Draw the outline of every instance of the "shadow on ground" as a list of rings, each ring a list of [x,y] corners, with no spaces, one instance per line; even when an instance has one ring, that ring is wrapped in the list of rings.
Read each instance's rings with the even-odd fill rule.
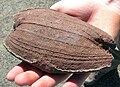
[[[118,75],[117,69],[115,69],[111,71],[105,75],[94,84],[92,85],[85,85],[85,87],[120,87],[120,79]]]

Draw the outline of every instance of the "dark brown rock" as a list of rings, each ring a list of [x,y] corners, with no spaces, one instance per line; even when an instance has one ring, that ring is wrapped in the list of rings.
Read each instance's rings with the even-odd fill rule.
[[[109,67],[111,65],[112,57],[110,50],[114,45],[114,42],[109,35],[97,28],[87,23],[63,13],[58,12],[48,9],[42,9],[36,8],[38,9],[31,9],[25,10],[21,12],[14,17],[14,21],[15,23],[14,28],[15,30],[11,32],[5,41],[5,46],[8,50],[10,52],[16,56],[17,58],[21,59],[42,70],[46,72],[52,73],[56,73],[75,72],[73,73],[81,72],[85,72],[99,70],[105,67]]]

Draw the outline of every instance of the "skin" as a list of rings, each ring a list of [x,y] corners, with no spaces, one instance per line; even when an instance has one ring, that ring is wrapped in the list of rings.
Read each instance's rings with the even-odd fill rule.
[[[70,15],[76,17],[93,25],[101,29],[106,32],[110,35],[111,35],[113,39],[115,39],[117,38],[120,27],[119,25],[120,23],[120,15],[118,11],[118,10],[113,9],[111,6],[112,1],[111,0],[62,0],[53,5],[51,8],[52,9],[69,14]],[[45,73],[22,62],[9,71],[8,75],[7,73],[7,78],[9,81],[13,81],[18,85],[22,86],[26,85],[30,85],[32,87],[53,87],[68,77],[71,74],[53,74]],[[90,73],[81,73],[77,75],[72,75],[63,85],[62,87],[78,87],[82,84],[89,74]],[[94,2],[97,1],[99,2]],[[105,3],[106,1],[107,3]]]

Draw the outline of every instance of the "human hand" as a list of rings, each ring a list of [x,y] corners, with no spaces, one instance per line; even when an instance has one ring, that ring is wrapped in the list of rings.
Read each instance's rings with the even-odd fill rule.
[[[58,11],[66,13],[75,17],[77,17],[84,21],[85,21],[97,27],[106,32],[113,37],[114,40],[118,34],[119,30],[118,27],[119,29],[120,19],[120,1],[118,0],[68,0],[70,1],[66,0],[62,0],[52,6],[51,9],[54,9]]]
[[[118,24],[120,20],[120,17],[118,13],[114,10],[110,8],[109,9],[108,3],[111,3],[109,2],[106,3],[102,1],[98,1],[101,3],[99,3],[94,0],[62,0],[51,7],[51,9],[53,9],[62,12],[66,13],[72,16],[77,17],[99,28],[106,32],[114,38],[117,36],[118,32]],[[68,74],[53,74],[45,73],[22,62],[22,63],[16,66],[8,73],[7,78],[7,79],[11,81],[15,81],[16,84],[21,85],[31,85],[33,87],[54,87],[54,86],[62,81],[70,75]],[[81,73],[77,75],[74,75],[66,81],[63,85],[63,87],[79,87],[83,82],[89,74],[90,73]]]

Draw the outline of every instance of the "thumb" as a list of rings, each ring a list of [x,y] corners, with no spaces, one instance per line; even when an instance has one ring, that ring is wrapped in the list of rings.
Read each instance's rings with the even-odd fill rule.
[[[58,2],[51,6],[50,9],[53,9],[57,11],[65,13],[78,18],[84,21],[87,21],[91,15],[92,11],[94,7],[94,2],[89,0],[62,0]]]

